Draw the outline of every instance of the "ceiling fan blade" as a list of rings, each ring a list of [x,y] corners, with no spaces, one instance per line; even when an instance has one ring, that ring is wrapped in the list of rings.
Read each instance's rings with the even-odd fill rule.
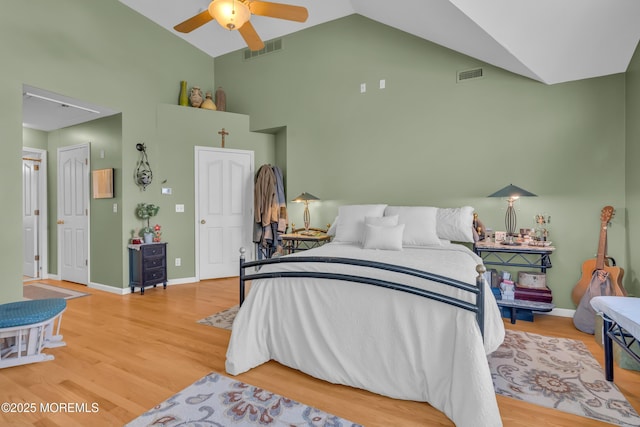
[[[305,22],[308,17],[308,10],[304,7],[278,3],[259,1],[252,1],[248,3],[250,11],[255,15],[264,16],[282,19],[299,22]]]
[[[253,26],[249,20],[238,30],[248,46],[252,51],[256,51],[260,50],[264,48],[264,44]]]
[[[207,8],[204,11],[190,18],[175,26],[174,29],[179,32],[188,33],[213,20],[214,19],[209,12]]]

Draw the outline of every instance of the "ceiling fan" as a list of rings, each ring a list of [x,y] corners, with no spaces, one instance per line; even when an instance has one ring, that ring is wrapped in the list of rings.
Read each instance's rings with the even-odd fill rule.
[[[250,49],[256,51],[264,48],[264,44],[249,19],[252,14],[257,15],[299,22],[305,22],[309,16],[306,8],[299,6],[261,1],[245,0],[214,0],[209,4],[208,9],[182,22],[174,27],[177,32],[188,33],[215,19],[223,28],[230,30],[238,30]]]

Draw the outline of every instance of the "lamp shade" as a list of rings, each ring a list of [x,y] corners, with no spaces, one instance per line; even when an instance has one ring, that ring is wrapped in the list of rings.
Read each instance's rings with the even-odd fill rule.
[[[211,16],[224,28],[232,30],[241,28],[250,18],[251,13],[247,5],[240,1],[236,0],[214,0],[209,5],[208,10]]]
[[[510,198],[515,199],[521,197],[537,197],[537,195],[530,192],[514,185],[510,183],[509,185],[499,190],[494,193],[489,195],[488,197],[499,197]]]
[[[304,192],[298,196],[294,199],[291,201],[296,202],[307,202],[311,201],[320,200],[319,198],[309,193]]]

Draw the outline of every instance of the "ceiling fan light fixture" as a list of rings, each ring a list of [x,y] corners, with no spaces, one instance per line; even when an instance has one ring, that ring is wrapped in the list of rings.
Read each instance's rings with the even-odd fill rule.
[[[247,5],[241,1],[237,0],[215,0],[210,3],[208,8],[209,12],[222,27],[229,30],[235,30],[241,28],[250,19],[251,13]]]

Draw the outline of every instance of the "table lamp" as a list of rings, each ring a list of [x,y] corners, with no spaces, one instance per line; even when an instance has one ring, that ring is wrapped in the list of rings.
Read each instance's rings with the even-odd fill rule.
[[[513,204],[520,197],[536,197],[536,195],[519,187],[509,184],[509,185],[488,196],[489,197],[498,197],[507,198],[508,205],[505,216],[505,224],[507,236],[507,240],[502,244],[509,245],[517,245],[519,244],[513,241],[513,236],[515,235],[516,225],[516,213]]]
[[[305,230],[302,234],[310,234],[309,230],[310,222],[310,215],[308,207],[308,203],[311,201],[316,201],[320,199],[313,195],[309,193],[304,192],[294,199],[292,201],[297,203],[304,202],[305,206],[303,216]]]

